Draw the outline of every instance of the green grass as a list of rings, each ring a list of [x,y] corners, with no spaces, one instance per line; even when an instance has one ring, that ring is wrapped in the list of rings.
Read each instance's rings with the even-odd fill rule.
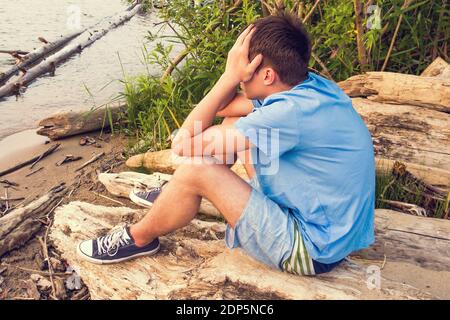
[[[408,179],[402,179],[395,176],[391,171],[382,170],[377,172],[376,179],[376,208],[391,208],[390,204],[386,204],[383,200],[392,200],[416,205],[425,209],[427,213],[427,216],[437,218],[443,218],[448,210],[448,195],[445,197],[437,196],[435,200],[427,196],[426,188]]]

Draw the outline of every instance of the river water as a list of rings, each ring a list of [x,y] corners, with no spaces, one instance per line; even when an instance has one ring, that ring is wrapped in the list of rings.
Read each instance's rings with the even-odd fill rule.
[[[0,140],[8,135],[26,129],[35,128],[39,120],[58,111],[85,109],[95,105],[100,105],[109,101],[124,89],[119,80],[123,79],[122,66],[126,74],[131,75],[146,73],[147,69],[143,63],[142,49],[144,42],[150,51],[152,43],[146,43],[145,36],[157,20],[155,12],[145,15],[137,15],[123,25],[111,31],[78,54],[73,56],[57,68],[54,76],[44,76],[31,83],[23,95],[18,98],[12,96],[0,101]],[[122,12],[128,7],[122,0],[0,0],[0,50],[19,50],[30,51],[43,44],[36,38],[43,37],[50,41],[73,31],[69,29],[67,22],[78,9],[80,13],[80,22],[82,27],[93,25],[102,19]],[[15,59],[6,54],[0,54],[0,72],[9,68]]]

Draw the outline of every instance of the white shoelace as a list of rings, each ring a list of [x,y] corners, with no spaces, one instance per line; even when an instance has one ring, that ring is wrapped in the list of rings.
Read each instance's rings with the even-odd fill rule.
[[[114,256],[118,251],[119,247],[129,244],[130,239],[127,235],[124,227],[116,230],[105,236],[101,237],[97,239],[97,246],[99,254],[103,254],[106,253],[110,256]]]

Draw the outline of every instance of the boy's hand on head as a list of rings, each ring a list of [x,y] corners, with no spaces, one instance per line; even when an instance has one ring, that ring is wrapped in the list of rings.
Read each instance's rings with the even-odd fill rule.
[[[258,54],[250,63],[248,56],[250,43],[252,36],[256,30],[253,25],[249,25],[240,35],[231,49],[228,54],[225,72],[224,75],[231,79],[236,83],[236,85],[240,82],[244,82],[248,81],[252,78],[254,73],[263,60],[262,54]]]

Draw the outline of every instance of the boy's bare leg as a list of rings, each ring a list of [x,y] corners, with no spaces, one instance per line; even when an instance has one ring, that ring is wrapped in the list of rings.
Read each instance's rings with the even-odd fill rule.
[[[130,227],[130,232],[137,246],[143,246],[159,236],[167,234],[187,225],[197,214],[202,196],[207,198],[223,215],[229,224],[234,227],[246,205],[251,193],[251,188],[249,184],[234,173],[225,165],[202,161],[199,163],[187,163],[179,166],[170,181],[164,188],[147,215],[138,223]]]

